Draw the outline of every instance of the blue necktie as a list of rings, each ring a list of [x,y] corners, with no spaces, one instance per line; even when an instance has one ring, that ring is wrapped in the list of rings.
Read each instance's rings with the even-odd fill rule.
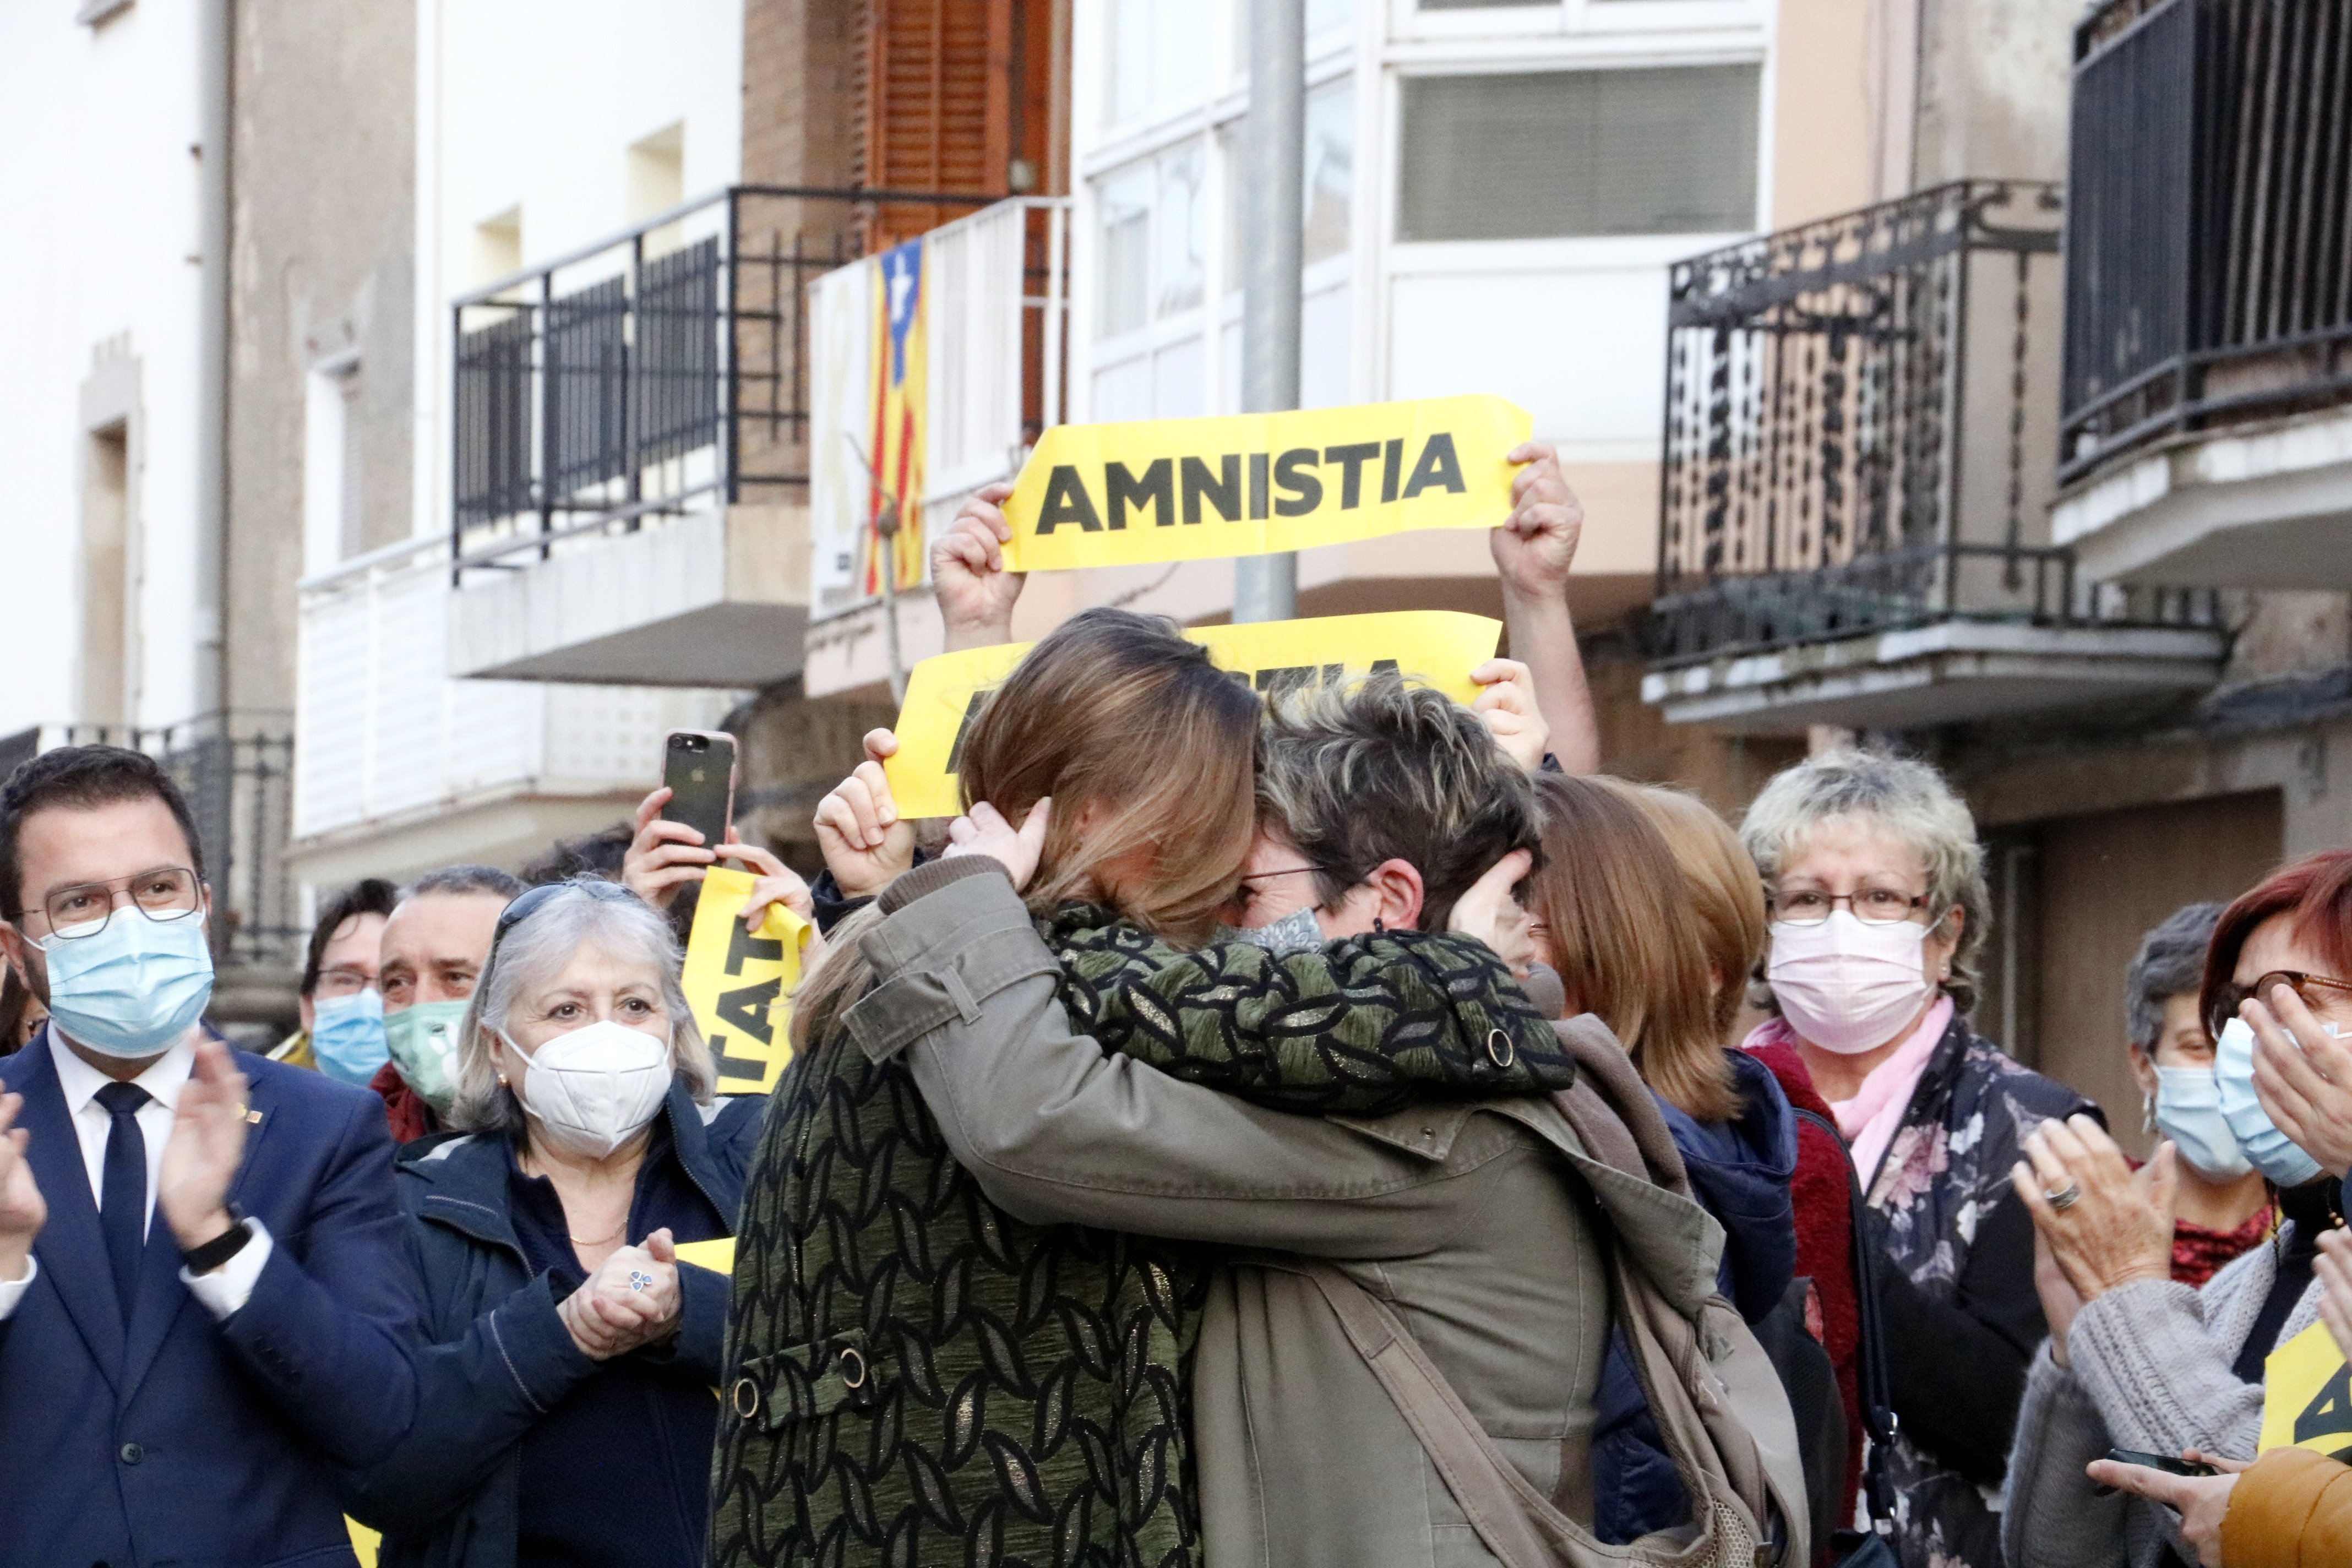
[[[129,1324],[134,1301],[145,1237],[147,1191],[147,1163],[143,1135],[134,1117],[152,1098],[147,1091],[130,1082],[114,1082],[100,1088],[95,1098],[111,1117],[103,1165],[100,1208],[101,1226],[123,1321]]]

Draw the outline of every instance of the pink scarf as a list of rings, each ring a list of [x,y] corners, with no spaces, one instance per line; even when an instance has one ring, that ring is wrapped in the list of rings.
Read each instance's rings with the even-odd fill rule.
[[[1955,1009],[1949,996],[1939,998],[1895,1051],[1869,1073],[1852,1100],[1830,1102],[1830,1109],[1850,1146],[1854,1167],[1866,1184],[1894,1138],[1936,1047],[1947,1030]],[[1775,1016],[1755,1028],[1743,1043],[1744,1049],[1771,1043],[1797,1047],[1797,1037],[1783,1019]]]

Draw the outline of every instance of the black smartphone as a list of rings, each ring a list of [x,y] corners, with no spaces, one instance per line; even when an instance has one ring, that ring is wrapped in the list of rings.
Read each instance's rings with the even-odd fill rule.
[[[703,847],[714,849],[724,843],[731,815],[736,752],[735,738],[723,732],[677,730],[666,736],[663,783],[672,793],[661,814],[663,818],[693,827],[702,835]]]
[[[2105,1458],[2114,1462],[2145,1467],[2184,1477],[2210,1477],[2220,1473],[2213,1466],[2200,1463],[2192,1463],[2178,1458],[2156,1453],[2111,1447]]]

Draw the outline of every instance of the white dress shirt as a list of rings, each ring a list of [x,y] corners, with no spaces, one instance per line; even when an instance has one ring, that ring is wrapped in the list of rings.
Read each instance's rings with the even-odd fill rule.
[[[194,1029],[131,1081],[151,1097],[133,1115],[144,1145],[147,1173],[145,1230],[152,1230],[164,1151],[172,1131],[179,1096],[192,1075],[197,1033]],[[52,1023],[49,1044],[51,1058],[77,1135],[94,1204],[102,1202],[104,1158],[113,1119],[96,1096],[111,1079],[71,1051]],[[216,1319],[225,1319],[245,1304],[271,1250],[271,1239],[258,1220],[251,1220],[255,1235],[233,1258],[208,1274],[197,1277],[182,1268],[181,1279]],[[29,1258],[27,1271],[20,1280],[0,1282],[0,1321],[9,1317],[37,1274],[37,1262]]]

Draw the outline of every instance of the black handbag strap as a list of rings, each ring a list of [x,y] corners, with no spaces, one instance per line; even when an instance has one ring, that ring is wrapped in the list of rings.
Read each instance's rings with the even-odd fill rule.
[[[1883,1530],[1892,1527],[1895,1492],[1887,1471],[1889,1449],[1898,1426],[1892,1402],[1882,1306],[1877,1287],[1877,1263],[1867,1206],[1845,1138],[1832,1121],[1807,1109],[1792,1107],[1799,1117],[1826,1131],[1835,1142],[1841,1154],[1849,1196],[1852,1258],[1858,1322],[1856,1364],[1859,1405],[1870,1444],[1864,1476],[1864,1497],[1872,1519]]]

